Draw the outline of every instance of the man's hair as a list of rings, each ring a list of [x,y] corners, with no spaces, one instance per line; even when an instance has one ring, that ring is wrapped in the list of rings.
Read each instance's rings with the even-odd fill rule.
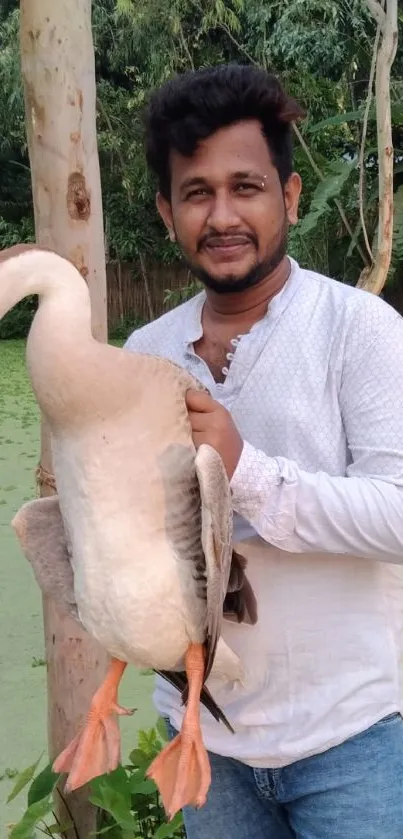
[[[181,74],[170,80],[152,94],[146,114],[146,157],[149,166],[157,176],[159,190],[166,199],[170,200],[171,190],[170,153],[174,150],[184,156],[192,157],[199,143],[220,129],[248,119],[259,120],[282,185],[286,183],[292,172],[292,122],[304,116],[303,110],[297,102],[286,93],[278,79],[264,70],[251,65],[229,64]]]

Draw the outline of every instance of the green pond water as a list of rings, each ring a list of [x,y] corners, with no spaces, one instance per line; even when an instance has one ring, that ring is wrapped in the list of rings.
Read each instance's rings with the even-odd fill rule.
[[[31,391],[25,365],[25,346],[22,341],[0,341],[0,839],[7,839],[7,824],[18,819],[23,811],[24,795],[7,805],[6,800],[14,782],[8,777],[16,770],[20,770],[33,763],[46,748],[46,667],[43,661],[44,652],[41,597],[30,567],[21,552],[10,524],[11,519],[24,501],[35,497],[35,473],[39,452],[39,413]],[[142,675],[133,668],[127,668],[119,698],[122,703],[138,709],[134,717],[122,719],[121,726],[124,757],[134,745],[138,728],[149,727],[157,717],[151,701],[152,677]]]

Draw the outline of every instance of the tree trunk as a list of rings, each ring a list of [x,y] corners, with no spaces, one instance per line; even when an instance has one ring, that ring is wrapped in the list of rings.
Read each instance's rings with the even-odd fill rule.
[[[379,212],[378,239],[374,264],[369,268],[364,268],[357,285],[376,294],[380,293],[387,279],[391,259],[393,239],[393,183],[394,153],[392,141],[391,102],[390,101],[390,77],[398,43],[397,0],[386,0],[386,12],[377,0],[364,0],[380,29],[382,36],[381,45],[377,57],[375,87],[377,127],[379,182]]]
[[[36,240],[40,245],[47,246],[73,261],[87,281],[91,293],[93,335],[100,340],[107,341],[105,249],[104,245],[101,189],[96,134],[94,54],[91,27],[91,0],[21,0],[21,57],[24,88],[27,136],[31,170],[35,220]],[[53,603],[44,599],[44,622],[48,683],[48,727],[49,755],[52,760],[76,733],[87,712],[92,694],[103,678],[107,663],[107,656],[76,623],[60,612]],[[85,838],[95,829],[96,811],[86,800],[86,789],[68,797],[68,804],[77,828],[67,836]],[[42,422],[40,482],[42,495],[52,493],[51,480],[46,483],[46,475],[52,473],[49,434],[46,425]],[[59,337],[54,334],[55,345]]]

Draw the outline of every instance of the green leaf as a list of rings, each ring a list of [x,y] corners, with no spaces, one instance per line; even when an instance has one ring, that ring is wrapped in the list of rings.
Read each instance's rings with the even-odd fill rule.
[[[356,160],[350,163],[348,163],[343,160],[332,161],[328,166],[324,180],[319,182],[314,192],[309,211],[296,228],[296,232],[300,237],[312,232],[316,227],[319,221],[331,208],[330,202],[339,196],[348,179],[356,168],[357,164]]]
[[[316,227],[320,219],[326,211],[327,213],[330,208],[326,207],[322,210],[311,211],[306,214],[302,220],[298,225],[295,230],[295,234],[299,236],[305,236],[313,231]]]
[[[137,782],[142,781],[146,779],[146,774],[150,765],[150,758],[146,758],[141,764],[139,764],[135,771],[130,773],[130,783],[132,778],[135,778]]]
[[[158,827],[154,835],[154,839],[169,839],[174,836],[178,835],[178,830],[182,829],[183,823],[183,819],[181,813],[178,813],[170,823],[163,824]]]
[[[89,800],[94,806],[99,807],[111,815],[120,827],[127,829],[135,829],[136,824],[127,802],[123,794],[109,787],[105,786],[99,788],[97,792],[90,795]]]
[[[129,759],[134,766],[137,767],[143,764],[149,758],[144,754],[143,750],[139,748],[134,748],[136,749],[132,750],[129,756]]]
[[[27,809],[22,818],[13,828],[9,836],[9,839],[32,839],[32,828],[36,826],[47,815],[52,812],[53,804],[51,797],[34,803]]]
[[[129,779],[123,767],[120,764],[116,769],[111,772],[95,778],[91,781],[91,789],[97,791],[100,789],[108,788],[116,790],[129,799]]]
[[[327,168],[327,173],[325,179],[318,184],[315,190],[311,206],[312,210],[322,210],[328,203],[332,199],[339,196],[345,184],[354,170],[356,169],[357,161],[348,163],[343,160],[332,161]]]
[[[336,126],[348,123],[354,121],[362,121],[364,114],[364,107],[356,110],[338,114],[324,119],[316,123],[307,126],[306,131],[307,134],[312,134],[331,126]],[[403,123],[403,107],[398,104],[391,104],[391,115],[393,124],[400,125]],[[374,105],[369,109],[368,119],[370,122],[376,120],[376,110]]]
[[[335,115],[319,121],[319,122],[307,126],[306,133],[311,134],[330,126],[335,126],[354,121],[358,121],[362,119],[364,112],[364,108]],[[371,109],[369,119],[375,119],[376,117],[375,110]]]
[[[148,740],[147,733],[143,730],[141,728],[138,732],[138,748],[142,750],[143,752],[147,753],[148,749]]]
[[[10,803],[21,791],[32,779],[39,764],[42,758],[43,752],[36,762],[30,766],[25,769],[18,775],[17,780],[10,794],[7,799],[7,803]]]
[[[130,789],[132,794],[145,795],[155,795],[157,790],[155,783],[150,779],[145,779],[137,780],[136,776],[133,776],[129,783]]]
[[[89,800],[96,806],[101,808],[111,815],[122,828],[134,830],[136,824],[131,811],[131,798],[129,780],[123,768],[120,765],[115,771],[103,776],[96,778],[91,781],[91,793]]]
[[[152,728],[148,731],[140,730],[138,733],[138,748],[143,751],[143,759],[148,759],[150,760],[159,753],[161,744],[160,744],[157,736],[157,732],[155,728]]]
[[[158,733],[163,741],[163,742],[167,742],[169,738],[168,736],[168,732],[167,727],[165,720],[161,717],[159,717],[156,725],[156,729]]]
[[[52,771],[52,765],[48,764],[44,769],[33,781],[28,793],[28,806],[47,797],[52,793],[61,775]]]

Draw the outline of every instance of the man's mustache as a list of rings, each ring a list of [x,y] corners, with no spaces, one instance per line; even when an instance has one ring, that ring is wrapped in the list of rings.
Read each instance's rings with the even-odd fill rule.
[[[198,242],[197,251],[200,252],[205,247],[235,246],[252,243],[256,249],[258,246],[258,241],[256,236],[251,233],[223,234],[209,233],[200,238]]]

